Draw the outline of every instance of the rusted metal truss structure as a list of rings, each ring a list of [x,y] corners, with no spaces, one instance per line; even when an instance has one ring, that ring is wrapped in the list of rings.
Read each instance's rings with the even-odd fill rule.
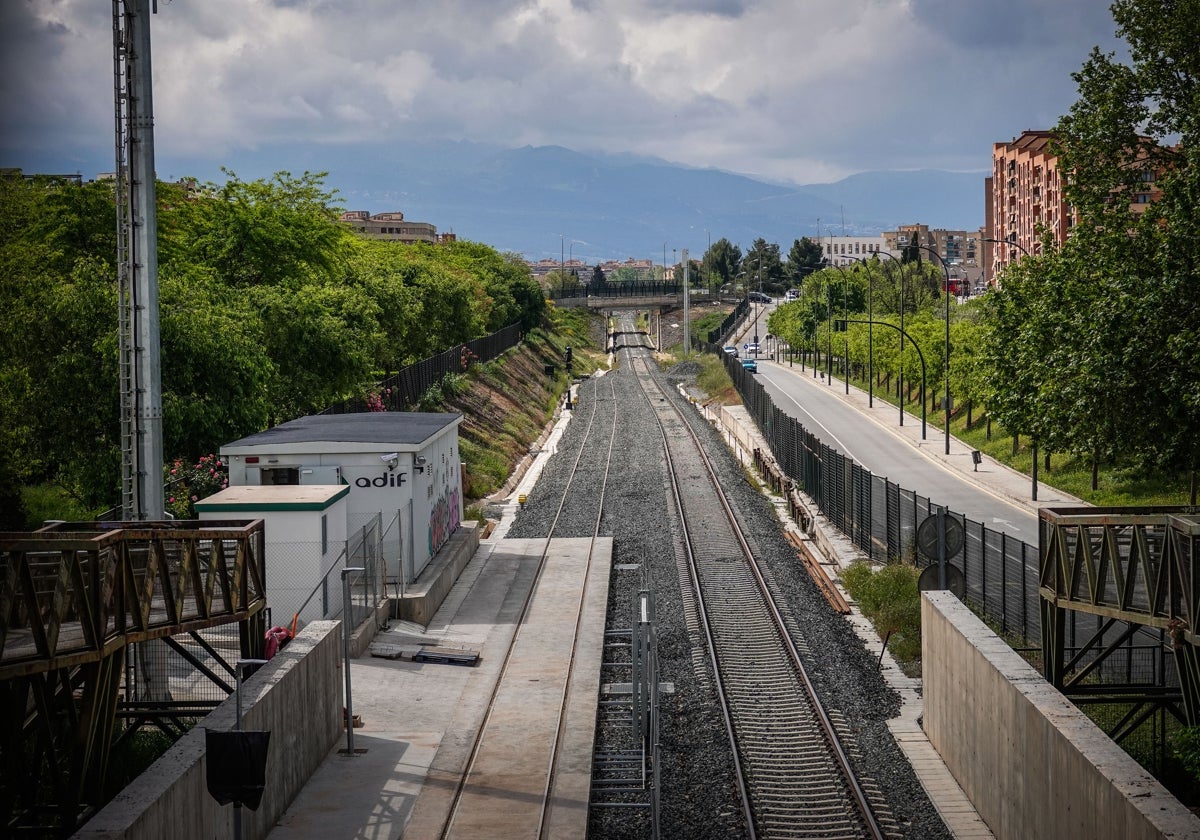
[[[238,622],[242,658],[262,658],[266,602],[262,520],[250,522],[148,522],[60,524],[34,533],[0,533],[0,832],[20,832],[35,836],[66,835],[113,793],[106,774],[124,698],[132,690],[122,679],[129,645]]]
[[[1143,508],[1043,508],[1040,512],[1040,582],[1044,670],[1047,680],[1077,704],[1127,704],[1128,708],[1108,733],[1118,742],[1161,710],[1190,725],[1200,724],[1200,570],[1200,510],[1188,507],[1147,507]],[[1115,655],[1128,656],[1132,641],[1140,637],[1165,660],[1173,659],[1178,681],[1161,679],[1167,668],[1152,669],[1159,677],[1150,681],[1127,665],[1112,666]],[[1087,635],[1068,648],[1067,619],[1072,612],[1094,615]]]

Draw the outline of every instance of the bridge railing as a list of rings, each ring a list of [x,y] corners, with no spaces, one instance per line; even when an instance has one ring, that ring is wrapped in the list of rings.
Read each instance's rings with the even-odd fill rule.
[[[63,523],[38,532],[0,534],[0,679],[68,667],[99,660],[117,646],[246,619],[266,609],[263,521],[247,522],[97,522]]]

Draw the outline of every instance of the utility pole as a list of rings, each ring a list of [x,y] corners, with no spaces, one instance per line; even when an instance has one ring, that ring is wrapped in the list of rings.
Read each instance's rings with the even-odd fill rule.
[[[122,451],[122,517],[127,520],[160,520],[164,518],[162,404],[158,284],[156,196],[154,153],[150,20],[151,8],[158,0],[113,0],[113,10],[117,236],[118,250],[119,359]]]
[[[689,288],[690,283],[689,272],[689,268],[688,249],[682,249],[683,275],[684,335],[684,349],[683,354],[685,357],[690,355],[690,323]]]

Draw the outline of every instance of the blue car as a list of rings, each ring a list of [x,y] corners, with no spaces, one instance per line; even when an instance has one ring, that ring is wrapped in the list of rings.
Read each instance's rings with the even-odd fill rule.
[[[757,361],[751,358],[746,358],[741,361],[743,369],[751,373],[757,373],[758,371]]]

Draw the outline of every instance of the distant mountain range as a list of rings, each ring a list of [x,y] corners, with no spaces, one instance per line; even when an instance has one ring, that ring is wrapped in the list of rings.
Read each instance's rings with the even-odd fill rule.
[[[975,230],[984,222],[984,174],[928,170],[861,173],[831,184],[796,185],[767,182],[724,171],[694,168],[628,155],[586,154],[555,146],[509,149],[469,142],[264,146],[224,163],[245,181],[268,177],[279,170],[329,172],[326,182],[347,210],[402,211],[409,220],[433,223],[438,229],[532,259],[558,258],[563,251],[589,262],[633,258],[661,260],[665,249],[688,249],[698,259],[710,242],[724,237],[746,250],[757,237],[778,244],[785,255],[795,238],[820,235],[872,235],[902,224],[920,223],[940,228]],[[159,147],[158,177],[171,180],[186,176],[217,182],[225,180],[216,163],[172,157]],[[86,163],[81,160],[69,163],[45,161],[27,171],[69,171]],[[111,160],[92,163],[97,171],[112,170]]]
[[[532,258],[558,258],[564,246],[577,258],[593,261],[634,257],[661,259],[663,249],[689,248],[697,259],[711,241],[724,237],[746,250],[757,237],[779,244],[784,254],[802,236],[817,237],[819,219],[823,235],[871,235],[911,222],[951,229],[978,229],[984,220],[984,173],[956,173],[936,170],[861,173],[835,183],[800,186],[770,183],[718,170],[689,168],[656,160],[579,153],[560,147],[527,147],[482,154],[474,147],[457,156],[443,147],[441,154],[422,159],[401,155],[380,164],[374,172],[331,171],[330,183],[339,187],[346,208],[372,211],[401,210],[409,219],[433,223],[440,230]]]

